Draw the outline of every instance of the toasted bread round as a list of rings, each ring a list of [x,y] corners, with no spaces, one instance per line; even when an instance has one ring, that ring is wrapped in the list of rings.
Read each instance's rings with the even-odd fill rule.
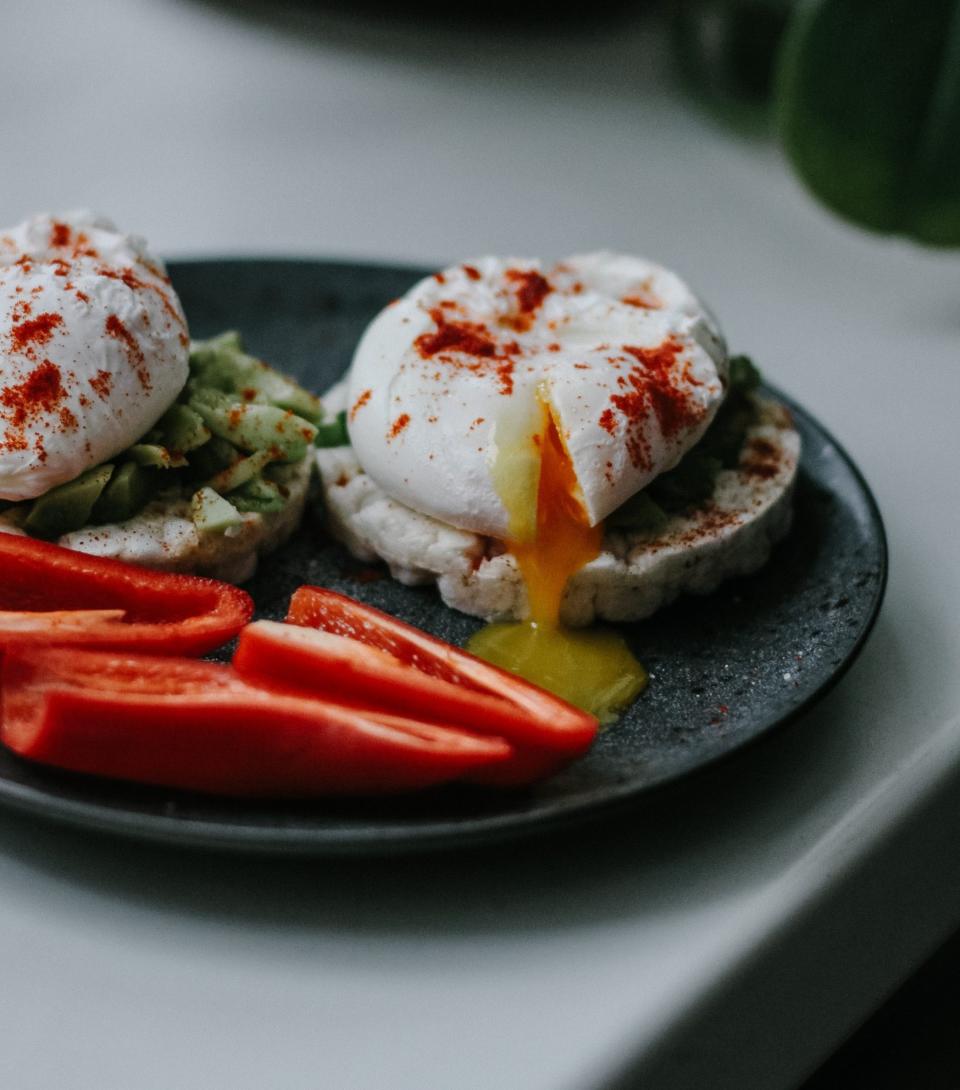
[[[596,620],[633,621],[645,618],[683,593],[708,594],[727,578],[755,571],[767,561],[773,545],[789,531],[792,513],[791,502],[800,453],[800,438],[786,409],[776,401],[754,395],[755,421],[746,433],[738,467],[719,472],[711,497],[693,509],[670,517],[665,526],[655,533],[607,529],[601,553],[568,582],[560,614],[567,625],[584,626]],[[523,619],[527,611],[526,588],[516,563],[497,541],[451,527],[394,501],[364,472],[350,446],[316,451],[328,527],[353,555],[366,562],[385,561],[395,579],[409,585],[435,583],[446,605],[487,620]],[[343,388],[337,385],[323,398],[333,413],[341,407]]]

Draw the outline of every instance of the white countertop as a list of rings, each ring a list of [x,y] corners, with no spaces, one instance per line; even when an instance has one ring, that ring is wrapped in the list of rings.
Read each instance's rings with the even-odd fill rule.
[[[536,37],[362,23],[291,5],[288,18],[264,15],[269,6],[177,0],[35,0],[3,11],[0,224],[39,210],[92,205],[144,235],[165,255],[278,253],[441,262],[487,251],[556,255],[605,245],[645,253],[679,269],[712,303],[733,342],[834,431],[866,473],[888,522],[892,575],[885,609],[864,655],[838,689],[804,719],[690,787],[672,792],[614,825],[492,851],[392,861],[271,861],[181,853],[89,836],[0,812],[0,1082],[14,1090],[263,1090],[488,1090],[568,1090],[627,1085],[789,1090],[960,920],[960,805],[960,655],[956,408],[960,403],[960,259],[866,236],[833,220],[802,192],[771,149],[714,126],[672,85],[660,42],[641,21]]]

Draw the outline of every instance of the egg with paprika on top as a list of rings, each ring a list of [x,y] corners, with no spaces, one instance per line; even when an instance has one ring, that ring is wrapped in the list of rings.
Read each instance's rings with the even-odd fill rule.
[[[526,598],[521,625],[489,627],[474,638],[470,648],[554,689],[605,718],[637,693],[646,679],[619,635],[608,631],[568,632],[560,623],[561,603],[570,578],[602,552],[604,519],[660,475],[674,467],[705,433],[725,396],[728,366],[726,347],[714,322],[686,285],[670,271],[637,257],[599,253],[570,258],[546,269],[537,261],[489,257],[453,266],[423,280],[373,320],[357,348],[348,379],[346,408],[351,445],[361,468],[392,501],[448,527],[498,542],[522,574]]]
[[[183,310],[160,261],[151,255],[140,237],[119,233],[109,220],[79,211],[59,217],[41,215],[0,233],[0,500],[30,500],[106,461],[139,439],[177,398],[188,377],[189,342]]]

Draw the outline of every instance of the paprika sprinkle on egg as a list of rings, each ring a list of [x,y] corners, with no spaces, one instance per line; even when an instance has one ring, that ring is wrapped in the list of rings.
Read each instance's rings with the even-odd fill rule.
[[[626,429],[626,445],[628,454],[634,466],[649,468],[651,460],[650,442],[645,431],[646,422],[652,414],[656,418],[661,435],[669,441],[695,427],[705,416],[704,406],[692,393],[690,386],[698,384],[678,365],[684,348],[675,337],[669,337],[658,346],[652,348],[624,345],[623,351],[637,362],[626,373],[618,376],[617,383],[620,392],[610,395],[610,406],[603,411],[598,421],[600,427],[613,436],[622,422]]]
[[[359,411],[370,401],[373,391],[369,388],[362,391],[354,403],[349,413],[349,417],[352,422],[356,417]]]
[[[44,312],[35,317],[21,322],[13,327],[10,334],[13,350],[29,355],[38,347],[47,344],[52,338],[57,329],[63,325],[63,315],[51,312]],[[30,306],[26,304],[28,313]]]
[[[414,344],[421,357],[425,359],[437,358],[445,364],[477,373],[493,372],[497,377],[500,392],[508,396],[513,390],[514,356],[520,353],[520,347],[515,340],[499,345],[485,324],[465,321],[449,321],[442,305],[428,311],[436,326],[436,330],[417,337]]]
[[[149,391],[152,387],[149,370],[146,365],[143,351],[132,334],[123,322],[115,315],[110,314],[105,321],[105,331],[106,335],[118,341],[124,346],[129,360],[136,373],[141,385],[145,391]]]
[[[397,417],[391,426],[388,439],[395,439],[408,427],[411,418],[409,414],[404,413]]]

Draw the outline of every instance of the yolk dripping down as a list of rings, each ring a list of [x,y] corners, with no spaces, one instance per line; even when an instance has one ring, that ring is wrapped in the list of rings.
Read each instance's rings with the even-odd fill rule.
[[[528,429],[498,445],[493,475],[510,518],[511,540],[506,542],[526,582],[530,616],[525,622],[487,625],[469,641],[470,651],[549,690],[597,716],[603,722],[609,722],[644,689],[648,677],[618,634],[604,629],[572,630],[561,627],[559,617],[564,590],[570,577],[601,552],[603,525],[591,527],[581,502],[576,476],[551,414],[541,400],[539,429],[532,436]]]

